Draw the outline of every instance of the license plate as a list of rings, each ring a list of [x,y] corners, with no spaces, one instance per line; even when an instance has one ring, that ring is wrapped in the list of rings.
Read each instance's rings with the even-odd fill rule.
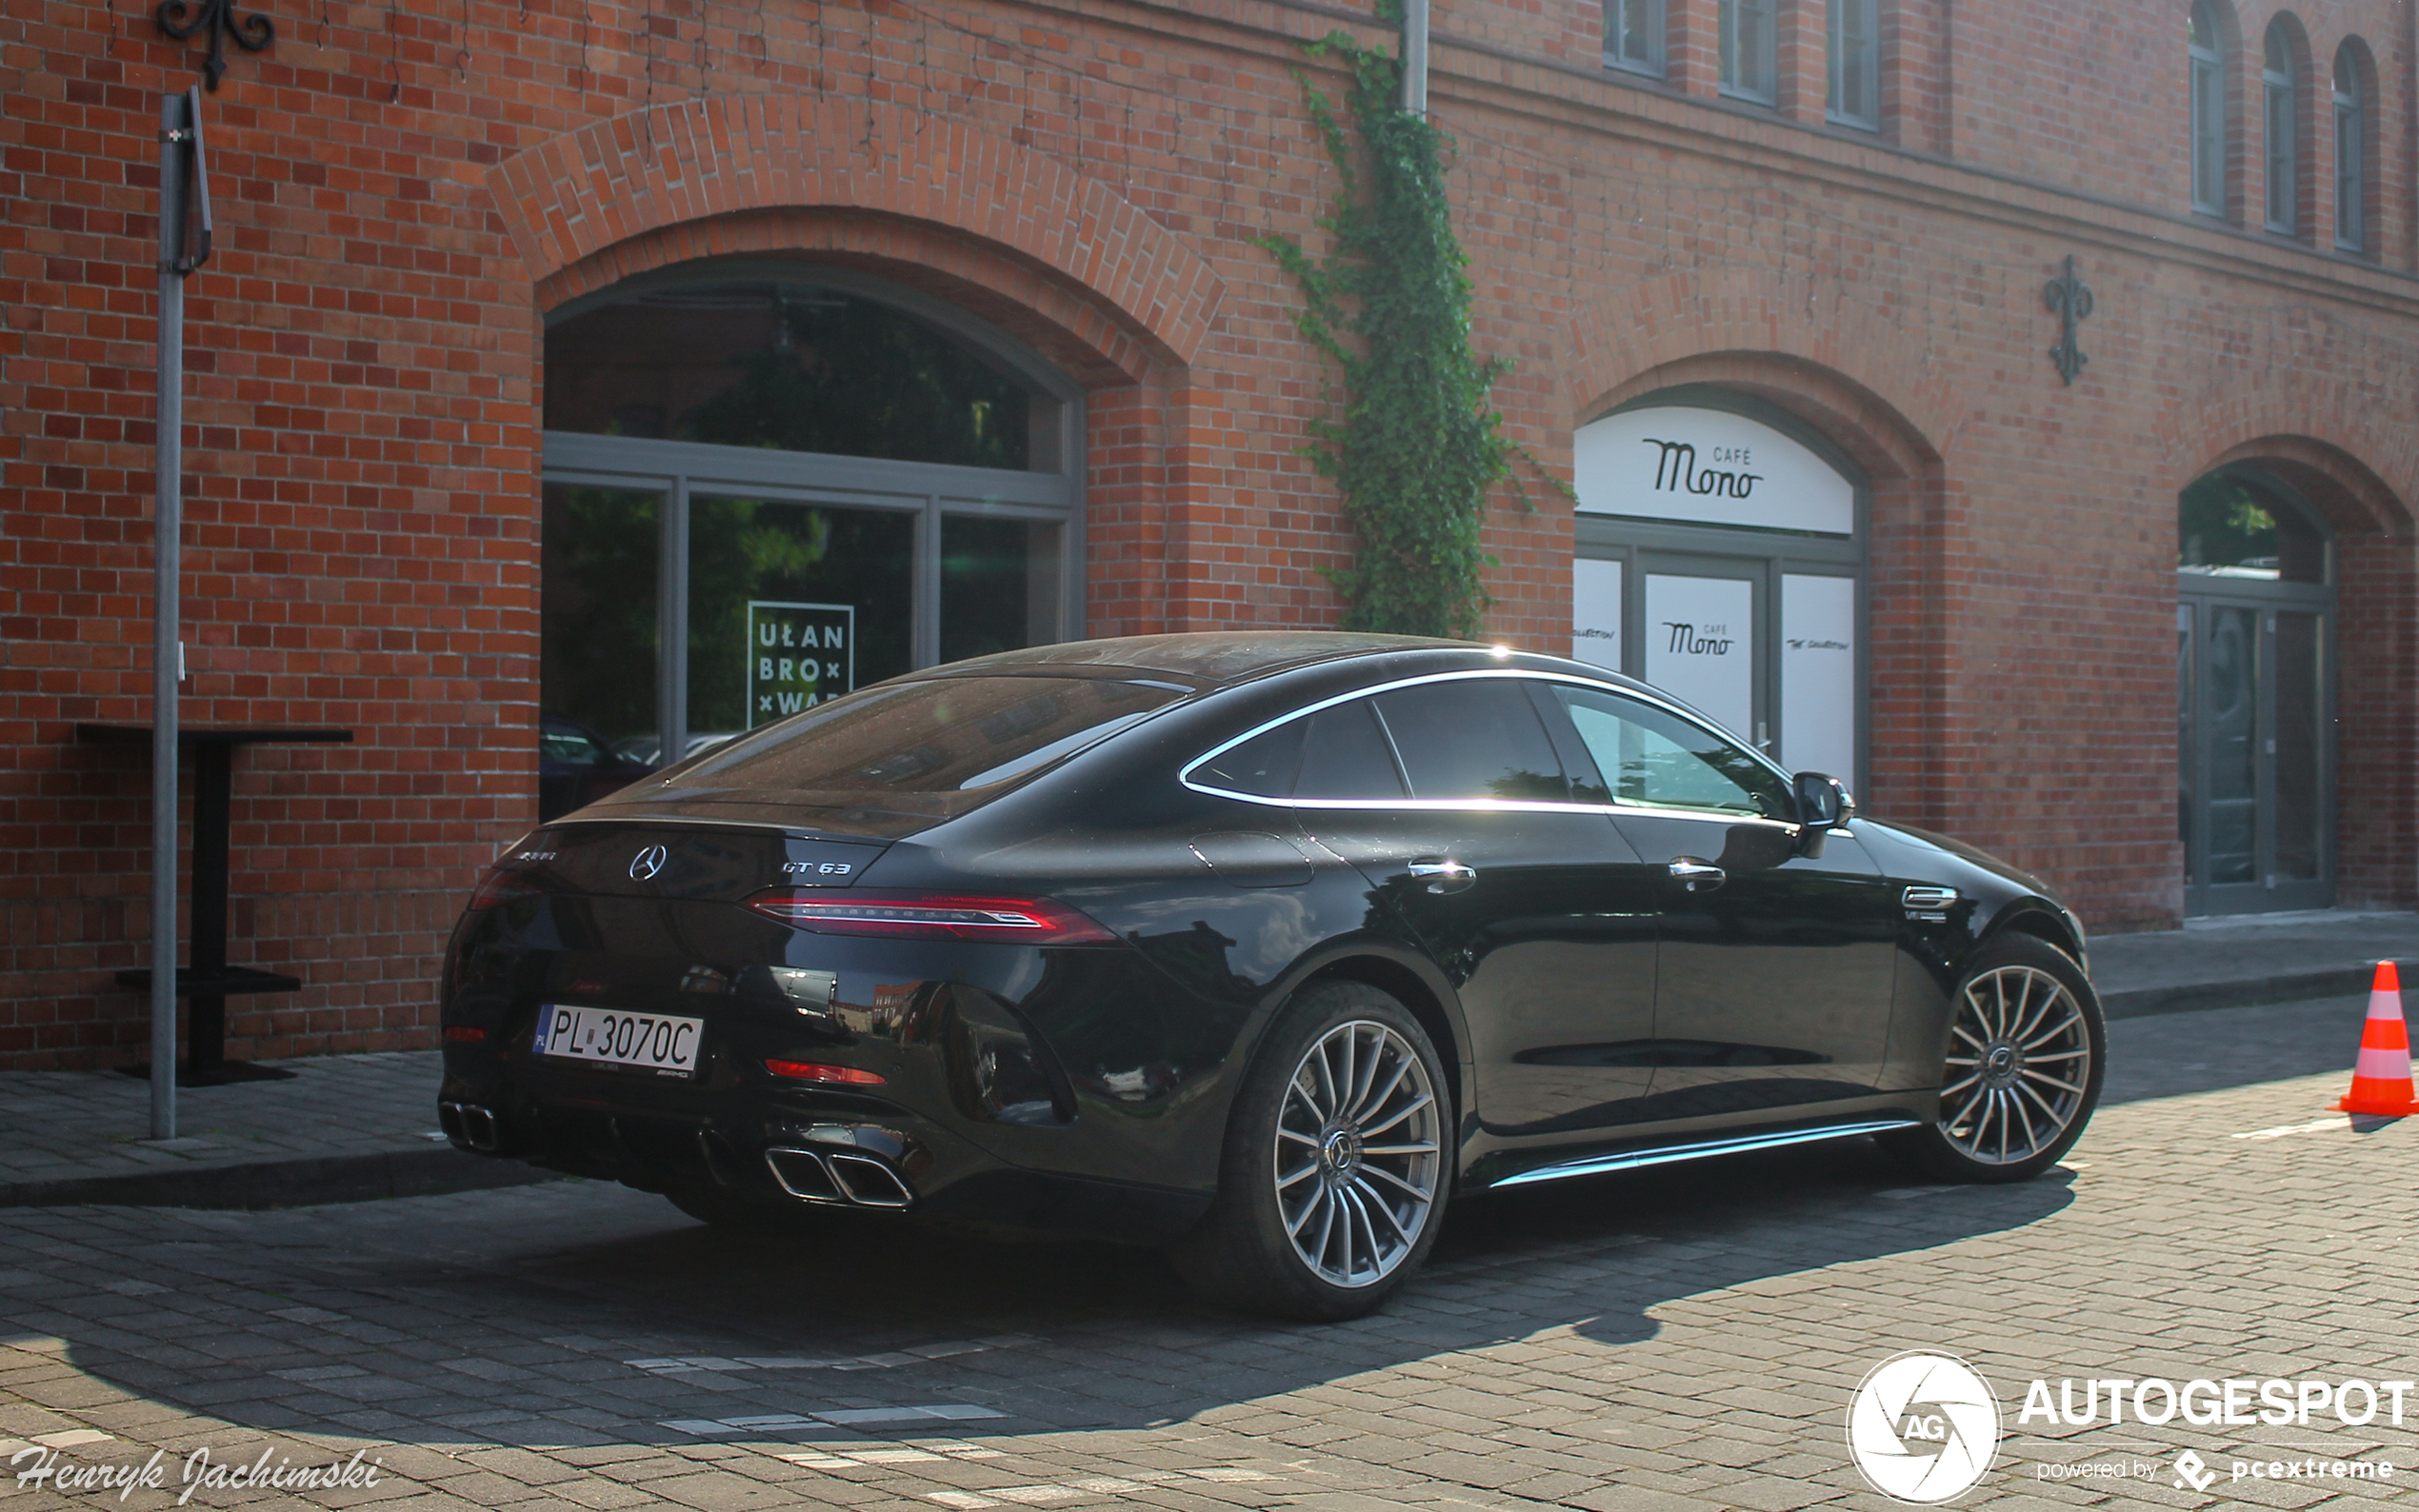
[[[532,1048],[536,1055],[592,1064],[631,1067],[670,1076],[693,1076],[703,1021],[696,1019],[559,1005],[542,1005]]]

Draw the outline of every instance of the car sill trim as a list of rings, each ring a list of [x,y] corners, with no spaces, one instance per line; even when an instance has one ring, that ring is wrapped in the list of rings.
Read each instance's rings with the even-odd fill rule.
[[[1490,1189],[1641,1168],[1654,1165],[1920,1126],[1921,1121],[1908,1114],[1809,1128],[1802,1128],[1595,1156],[1529,1169],[1489,1184]]]

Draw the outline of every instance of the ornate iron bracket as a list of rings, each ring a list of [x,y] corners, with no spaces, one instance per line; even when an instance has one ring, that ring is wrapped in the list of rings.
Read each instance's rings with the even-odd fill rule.
[[[2070,386],[2089,358],[2077,347],[2078,325],[2092,314],[2095,303],[2093,293],[2077,274],[2074,255],[2066,256],[2061,275],[2045,285],[2045,301],[2048,308],[2062,317],[2062,340],[2049,351],[2066,385]]]
[[[161,32],[182,42],[208,29],[210,51],[202,66],[208,89],[214,92],[227,67],[223,45],[230,36],[244,50],[257,52],[268,47],[274,37],[273,24],[266,15],[235,16],[232,0],[162,0],[154,15]]]

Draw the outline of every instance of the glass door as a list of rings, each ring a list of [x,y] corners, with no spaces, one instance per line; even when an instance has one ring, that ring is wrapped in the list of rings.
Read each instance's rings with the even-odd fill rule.
[[[2316,607],[2296,607],[2262,595],[2189,592],[2179,603],[2179,812],[2186,857],[2187,913],[2200,915],[2318,908],[2331,906],[2331,758],[2328,615]]]
[[[1767,563],[1755,560],[1648,553],[1642,556],[1639,633],[1640,674],[1649,683],[1683,700],[1761,750],[1770,751],[1770,712],[1764,686],[1769,675],[1763,641],[1767,624],[1770,571]]]

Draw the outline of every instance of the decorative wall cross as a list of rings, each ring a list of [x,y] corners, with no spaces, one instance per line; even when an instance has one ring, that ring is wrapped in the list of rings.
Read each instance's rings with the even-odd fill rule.
[[[2049,309],[2062,316],[2062,337],[2049,351],[2065,384],[2070,386],[2089,359],[2077,345],[2078,325],[2092,314],[2095,303],[2093,293],[2076,273],[2074,255],[2067,255],[2061,275],[2046,284],[2045,300]]]
[[[224,43],[230,36],[245,51],[261,52],[274,38],[273,25],[268,17],[257,12],[248,17],[236,17],[232,0],[162,0],[154,16],[160,30],[170,38],[183,42],[208,28],[210,51],[202,66],[208,88],[214,92],[227,67],[223,52]]]

